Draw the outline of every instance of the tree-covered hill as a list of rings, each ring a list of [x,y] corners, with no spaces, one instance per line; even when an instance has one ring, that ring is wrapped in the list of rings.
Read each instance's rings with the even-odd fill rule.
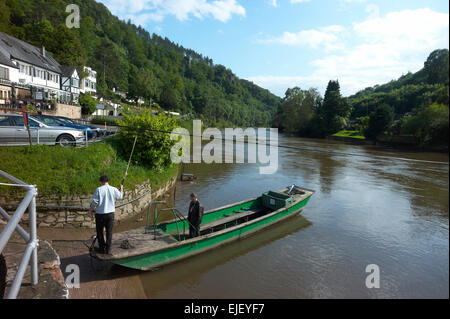
[[[382,104],[387,104],[392,107],[397,118],[425,104],[431,104],[435,102],[448,105],[449,69],[449,51],[446,49],[440,49],[432,52],[426,60],[422,69],[415,73],[410,72],[396,80],[393,80],[385,84],[367,88],[347,98],[352,106],[352,119],[368,115],[378,106]]]
[[[163,108],[186,113],[193,113],[214,125],[266,126],[270,125],[272,118],[281,102],[280,98],[248,81],[239,78],[224,66],[214,64],[212,59],[185,48],[155,34],[151,34],[142,28],[116,18],[104,5],[91,0],[0,0],[0,30],[37,46],[44,45],[47,49],[60,64],[76,66],[81,71],[83,65],[91,66],[98,72],[97,89],[100,96],[111,97],[113,87],[120,91],[128,92],[130,97],[142,97],[149,101],[156,102]],[[80,7],[81,15],[80,28],[68,29],[65,24],[67,5],[73,3]]]
[[[381,135],[414,135],[421,145],[426,145],[448,146],[449,122],[449,51],[445,49],[440,49],[432,52],[426,60],[422,69],[415,73],[409,73],[397,79],[385,84],[367,88],[349,97],[342,97],[340,93],[340,86],[338,81],[330,81],[323,98],[315,89],[303,90],[299,88],[288,89],[273,122],[281,130],[294,135],[316,137],[323,137],[335,134],[341,130],[356,132],[358,136],[363,135],[370,139],[375,140]]]

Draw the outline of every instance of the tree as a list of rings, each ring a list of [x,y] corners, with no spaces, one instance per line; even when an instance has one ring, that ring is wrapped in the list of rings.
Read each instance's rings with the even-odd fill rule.
[[[131,84],[130,91],[135,98],[140,97],[144,98],[149,104],[154,97],[155,97],[157,89],[157,80],[152,71],[148,68],[140,68]]]
[[[394,114],[393,108],[386,104],[383,104],[379,106],[370,114],[368,127],[365,136],[370,139],[376,140],[377,136],[378,136],[388,129],[393,120]]]
[[[311,121],[315,115],[320,104],[321,98],[316,89],[302,90],[298,87],[287,90],[282,107],[282,114],[280,125],[282,129],[291,134],[310,135],[311,125]]]
[[[86,115],[90,115],[96,111],[96,100],[89,94],[83,94],[82,96],[81,94],[79,101],[82,108],[82,114]]]
[[[433,84],[441,83],[444,84],[449,84],[449,49],[442,49],[440,50],[436,50],[431,53],[424,64],[424,69],[428,83]]]
[[[349,116],[350,110],[349,106],[346,100],[341,95],[339,82],[330,80],[328,84],[325,94],[323,104],[321,109],[324,121],[325,129],[325,134],[331,134],[336,132],[340,130],[345,126],[347,117]]]

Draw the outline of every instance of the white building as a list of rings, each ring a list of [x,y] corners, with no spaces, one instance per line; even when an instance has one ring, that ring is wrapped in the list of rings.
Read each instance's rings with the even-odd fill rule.
[[[61,80],[61,89],[66,92],[69,99],[65,102],[67,103],[79,100],[80,93],[80,89],[79,87],[80,83],[80,79],[77,71],[75,67],[63,66],[61,68],[62,73]]]
[[[47,53],[44,47],[40,48],[34,46],[0,31],[0,54],[6,59],[14,65],[18,72],[14,71],[14,67],[9,67],[9,80],[12,84],[20,87],[29,89],[31,97],[35,100],[48,100],[55,99],[59,100],[67,94],[61,90],[60,84],[61,78],[61,68],[59,64],[51,55]]]
[[[85,66],[83,71],[87,72],[88,76],[82,79],[80,83],[80,92],[84,94],[91,94],[92,96],[96,96],[97,90],[96,92],[97,82],[97,72],[91,68]]]
[[[12,79],[17,79],[19,70],[18,70],[17,66],[4,56],[4,55],[0,50],[0,105],[8,104],[12,97]]]

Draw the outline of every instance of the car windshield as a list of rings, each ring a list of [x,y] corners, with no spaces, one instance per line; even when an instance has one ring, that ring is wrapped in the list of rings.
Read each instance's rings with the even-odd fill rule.
[[[45,124],[51,126],[64,126],[65,123],[57,119],[49,117],[39,117],[40,120]]]
[[[77,124],[75,122],[69,119],[63,118],[59,118],[61,121],[66,122],[70,124]]]

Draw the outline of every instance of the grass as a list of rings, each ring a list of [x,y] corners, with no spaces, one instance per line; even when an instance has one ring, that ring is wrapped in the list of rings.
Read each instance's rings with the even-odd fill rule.
[[[100,175],[105,174],[109,176],[111,185],[119,186],[124,174],[127,164],[127,160],[120,158],[111,142],[100,142],[87,147],[75,148],[66,148],[55,146],[38,145],[31,147],[0,147],[0,169],[28,183],[37,185],[39,195],[64,194],[72,194],[76,195],[91,194],[99,185],[98,179]],[[132,164],[129,169],[124,188],[130,189],[148,179],[153,188],[160,186],[177,173],[179,167],[175,166],[160,170],[156,170]],[[0,193],[7,194],[18,192],[17,188],[13,187],[0,186]],[[0,182],[6,182],[0,178]]]
[[[114,126],[118,125],[117,121],[118,120],[113,118],[101,116],[93,116],[90,121],[92,124],[103,125],[106,123],[107,125]]]
[[[341,131],[336,133],[331,136],[342,137],[343,137],[359,139],[367,139],[362,134],[360,131],[351,131],[343,130]]]

